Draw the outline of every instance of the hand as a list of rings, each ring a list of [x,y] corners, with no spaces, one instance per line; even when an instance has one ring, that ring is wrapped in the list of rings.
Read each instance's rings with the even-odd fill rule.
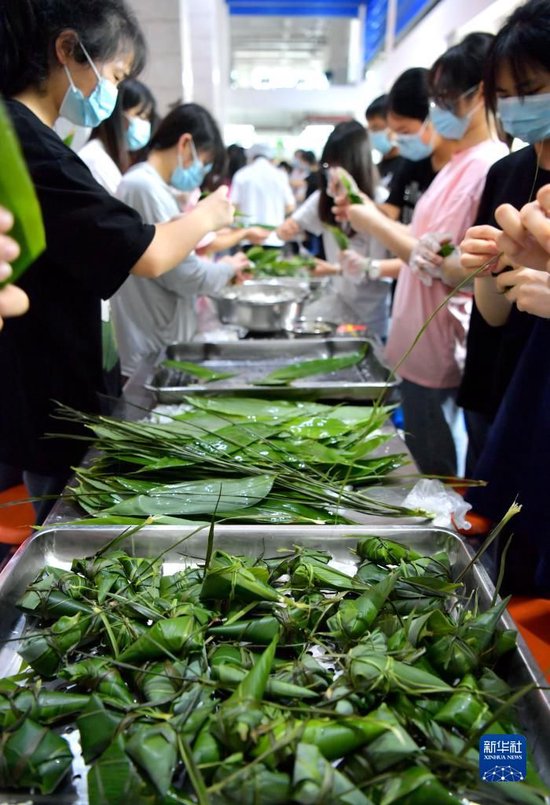
[[[249,241],[254,245],[260,245],[268,238],[271,233],[270,230],[265,229],[259,226],[254,226],[246,229],[243,238]]]
[[[537,222],[541,213],[544,218],[545,214],[539,206],[537,201],[524,206],[521,212],[508,204],[501,205],[495,212],[495,217],[503,230],[497,239],[497,247],[504,253],[505,263],[516,267],[524,266],[545,271],[549,270],[548,263],[550,255],[529,230],[523,225],[523,220],[529,221],[530,225]]]
[[[537,195],[536,202],[526,205],[521,211],[521,216],[523,225],[537,241],[544,251],[550,254],[550,185],[545,185],[538,191]]]
[[[312,272],[313,276],[318,277],[333,276],[341,273],[341,268],[339,265],[333,264],[321,259],[317,258],[315,262],[315,266]]]
[[[291,218],[287,218],[276,230],[276,235],[281,239],[286,241],[291,240],[301,233],[302,229],[299,223],[295,220]]]
[[[550,276],[545,272],[535,269],[522,267],[511,271],[502,273],[496,279],[496,285],[499,292],[504,294],[509,301],[516,304],[518,310],[527,312],[543,318],[550,318]]]
[[[3,318],[21,315],[28,309],[29,300],[26,294],[20,289],[11,285],[0,289],[0,330],[3,326]],[[18,244],[11,238],[3,234],[0,234],[0,283],[8,281],[13,271],[8,262],[16,259],[20,252]],[[0,207],[0,233],[5,233],[9,231],[13,225],[13,217],[8,211]]]
[[[423,284],[429,287],[433,284],[433,279],[441,279],[444,257],[438,253],[444,244],[449,243],[452,239],[450,235],[438,233],[426,233],[420,237],[413,249],[408,263],[413,273],[417,275]]]
[[[367,258],[350,249],[347,249],[341,252],[340,259],[340,264],[343,276],[358,284],[368,277],[367,270],[369,262]]]
[[[476,270],[487,264],[486,268],[477,275],[483,277],[490,276],[492,272],[498,273],[510,262],[503,256],[499,258],[500,250],[496,242],[502,233],[500,229],[487,225],[482,225],[469,228],[466,233],[464,239],[460,245],[461,258],[460,262],[462,267],[467,270]]]
[[[231,224],[233,221],[235,209],[228,197],[228,190],[227,186],[221,186],[215,191],[211,193],[198,203],[195,209],[200,211],[206,216],[209,223],[208,227],[210,231],[215,231]]]
[[[236,272],[241,272],[251,267],[251,263],[244,252],[239,252],[231,256],[224,257],[220,262],[221,263],[232,266]]]

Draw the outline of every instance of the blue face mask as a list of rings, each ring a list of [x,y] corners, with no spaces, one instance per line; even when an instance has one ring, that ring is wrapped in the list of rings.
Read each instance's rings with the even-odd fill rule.
[[[66,65],[63,66],[70,83],[60,108],[59,115],[67,119],[76,125],[95,128],[113,113],[118,98],[118,89],[114,84],[105,78],[101,77],[95,65],[81,42],[78,42],[97,78],[97,85],[89,97],[85,97],[81,90],[77,88]]]
[[[428,158],[433,152],[433,144],[424,142],[421,135],[425,125],[415,134],[400,134],[396,135],[396,142],[401,156],[412,161],[419,161]]]
[[[520,97],[499,98],[497,102],[497,110],[504,129],[510,135],[530,144],[534,144],[550,137],[550,93],[542,93],[536,95]]]
[[[178,164],[172,173],[170,183],[177,189],[183,192],[189,192],[201,186],[205,177],[212,168],[212,164],[204,165],[197,155],[192,139],[191,146],[193,158],[192,164],[187,168],[183,166],[183,160],[182,156],[178,154]]]
[[[476,107],[464,117],[459,117],[449,110],[444,109],[432,103],[430,110],[430,119],[436,131],[443,137],[450,140],[461,140],[468,130],[472,116],[478,107]]]
[[[151,122],[138,117],[130,117],[128,120],[128,128],[126,134],[127,146],[130,151],[137,151],[145,147],[149,142],[151,135]]]
[[[370,142],[373,149],[379,151],[384,156],[391,151],[394,146],[393,142],[389,137],[387,131],[369,131]]]

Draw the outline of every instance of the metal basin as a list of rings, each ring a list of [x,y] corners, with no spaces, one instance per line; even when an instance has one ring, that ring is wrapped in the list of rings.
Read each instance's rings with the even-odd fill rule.
[[[338,326],[336,323],[327,321],[321,318],[308,318],[302,317],[295,320],[292,325],[287,331],[290,336],[295,338],[328,337],[334,335]]]
[[[254,332],[277,332],[282,331],[290,327],[295,319],[299,317],[304,303],[304,296],[302,287],[292,287],[266,282],[249,282],[239,286],[233,286],[225,289],[217,296],[212,298],[217,308],[217,312],[222,323],[240,326]]]

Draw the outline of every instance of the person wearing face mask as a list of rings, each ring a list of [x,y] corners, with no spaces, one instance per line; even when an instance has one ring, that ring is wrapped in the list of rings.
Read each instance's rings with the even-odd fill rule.
[[[388,106],[388,95],[386,94],[378,97],[370,103],[365,112],[371,146],[382,156],[377,166],[382,186],[389,189],[396,171],[401,167],[403,161],[392,133],[389,129],[387,120]]]
[[[515,10],[497,36],[488,57],[485,78],[485,89],[488,107],[497,114],[506,133],[530,144],[496,163],[489,171],[474,227],[468,232],[463,247],[462,266],[475,270],[496,255],[495,238],[497,234],[495,212],[501,204],[510,204],[519,209],[532,200],[539,189],[550,182],[550,8],[546,0],[531,0]],[[476,303],[473,309],[467,345],[466,364],[458,400],[465,409],[469,436],[469,472],[473,474],[502,401],[537,318],[525,311],[521,301],[509,307],[505,321],[497,326],[485,320],[477,302],[483,307],[486,295],[494,303],[491,277],[476,282]]]
[[[194,252],[161,278],[151,280],[135,276],[129,278],[111,300],[117,342],[124,376],[129,377],[144,356],[169,344],[190,341],[197,333],[196,296],[219,292],[233,277],[238,267],[245,264],[241,256],[225,258],[219,263],[201,259]],[[174,190],[189,194],[201,186],[214,161],[224,150],[219,129],[209,112],[198,104],[190,103],[175,107],[160,123],[150,142],[150,152],[147,161],[134,166],[122,177],[117,196],[136,210],[145,221],[170,221],[181,213]]]
[[[151,136],[151,117],[154,112],[155,102],[150,90],[143,84],[135,79],[129,79],[121,83],[116,104],[112,115],[93,130],[89,141],[78,152],[81,159],[86,163],[95,179],[111,194],[115,195],[123,175],[131,165],[130,154],[147,146]]]
[[[27,315],[5,321],[0,342],[0,374],[9,380],[9,389],[0,394],[0,477],[5,468],[22,472],[31,497],[52,496],[36,503],[37,521],[42,522],[70,474],[70,468],[82,460],[86,443],[70,437],[86,434],[82,426],[54,418],[59,402],[92,414],[108,409],[102,365],[101,300],[110,297],[130,275],[158,277],[180,263],[206,233],[231,223],[233,210],[223,189],[212,195],[184,218],[160,225],[146,224],[135,211],[110,195],[96,182],[86,165],[55,133],[52,126],[61,114],[76,125],[96,127],[113,112],[121,80],[138,74],[144,63],[146,45],[135,17],[122,0],[4,0],[0,6],[0,90],[18,136],[43,213],[47,248],[18,282],[31,301]]]
[[[369,232],[403,261],[396,288],[391,326],[384,358],[402,380],[400,387],[407,443],[421,471],[427,474],[451,476],[463,473],[467,439],[462,411],[457,404],[457,394],[463,370],[466,337],[472,298],[465,292],[456,293],[432,321],[412,350],[416,337],[429,317],[454,287],[467,277],[456,253],[444,258],[434,254],[430,272],[424,271],[425,236],[441,233],[440,238],[458,244],[475,219],[488,169],[508,151],[503,144],[492,139],[486,115],[482,81],[485,60],[493,38],[490,34],[474,33],[444,53],[431,68],[429,80],[434,106],[459,120],[450,132],[448,114],[431,113],[432,126],[437,130],[438,125],[453,136],[453,156],[432,182],[416,205],[409,230],[384,215],[369,201],[340,211],[359,232]]]
[[[448,162],[455,148],[451,142],[443,139],[433,128],[429,120],[429,87],[428,83],[429,71],[424,68],[409,68],[395,81],[388,96],[388,106],[387,121],[400,154],[400,164],[394,174],[390,185],[388,199],[378,207],[389,217],[405,224],[410,224],[415,206],[422,194],[429,186],[438,172]]]

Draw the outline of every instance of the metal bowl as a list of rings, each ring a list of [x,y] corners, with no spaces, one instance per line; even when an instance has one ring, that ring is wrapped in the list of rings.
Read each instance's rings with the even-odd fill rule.
[[[290,328],[285,331],[291,336],[295,338],[324,337],[328,337],[334,335],[338,326],[336,323],[327,321],[321,318],[317,318],[313,319],[304,317],[300,317],[295,320]]]
[[[303,293],[301,289],[268,282],[247,282],[246,284],[228,287],[212,299],[216,306],[218,315],[222,323],[243,327],[252,332],[277,332],[286,330],[300,316],[304,301]]]

